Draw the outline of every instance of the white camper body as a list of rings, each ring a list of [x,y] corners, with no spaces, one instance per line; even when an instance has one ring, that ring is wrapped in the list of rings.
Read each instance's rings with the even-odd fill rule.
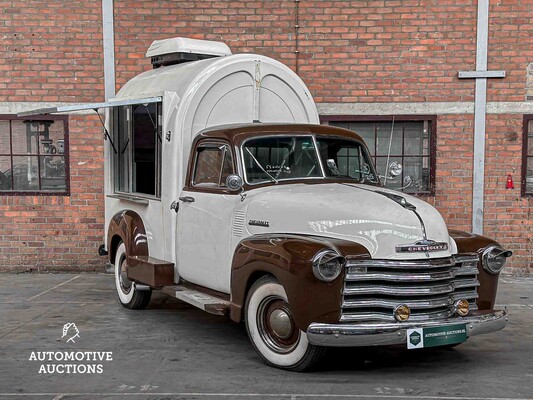
[[[105,220],[106,232],[112,217],[121,210],[128,209],[135,211],[142,217],[146,231],[150,256],[174,263],[176,267],[175,281],[178,281],[179,263],[176,256],[177,213],[171,209],[171,204],[178,199],[184,183],[192,142],[195,136],[204,129],[222,125],[242,123],[270,123],[274,122],[291,123],[320,123],[315,104],[306,86],[300,78],[286,66],[270,58],[252,54],[240,54],[213,58],[157,68],[138,75],[125,84],[113,101],[133,100],[158,97],[162,98],[162,158],[160,198],[139,195],[121,194],[114,187],[112,155],[113,149],[109,144],[105,148]]]

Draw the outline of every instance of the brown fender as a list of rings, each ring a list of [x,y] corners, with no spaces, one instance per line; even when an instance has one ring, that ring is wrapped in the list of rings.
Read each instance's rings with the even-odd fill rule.
[[[479,296],[476,302],[480,310],[491,310],[494,308],[499,275],[490,274],[485,271],[482,265],[481,256],[484,250],[491,245],[500,245],[496,242],[483,236],[456,230],[450,230],[449,234],[454,240],[456,242],[459,253],[477,253],[479,257],[478,266],[478,278],[480,285],[478,288],[478,294]]]
[[[241,321],[247,293],[252,284],[261,276],[267,274],[273,275],[285,289],[296,326],[300,329],[305,331],[311,322],[334,323],[339,322],[345,271],[343,271],[337,279],[328,283],[320,281],[314,276],[312,268],[312,259],[320,250],[328,248],[335,250],[344,257],[357,258],[370,258],[368,251],[361,245],[343,240],[299,235],[258,235],[241,241],[235,252],[232,265],[230,318],[236,322]]]
[[[114,215],[109,224],[107,240],[107,248],[109,252],[109,259],[112,264],[114,261],[118,241],[121,240],[125,243],[127,256],[149,256],[147,238],[145,228],[141,217],[135,212],[131,210],[122,210]]]

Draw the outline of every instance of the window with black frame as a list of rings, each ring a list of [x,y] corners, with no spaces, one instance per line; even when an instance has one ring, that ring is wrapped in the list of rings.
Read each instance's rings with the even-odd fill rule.
[[[114,156],[115,180],[115,192],[160,197],[161,177],[162,128],[161,103],[137,104],[112,108],[113,121],[114,141],[117,152]]]
[[[435,133],[436,117],[412,117],[401,116],[397,117],[374,117],[365,117],[363,121],[355,117],[324,117],[323,121],[327,121],[329,125],[341,127],[354,131],[363,138],[375,163],[377,172],[387,187],[413,194],[430,195],[434,194],[435,158]]]
[[[66,116],[57,116],[35,117],[28,119],[3,114],[0,118],[0,194],[29,194],[33,193],[46,194],[68,194],[68,172],[67,151],[68,120]]]
[[[533,115],[526,115],[524,119],[523,154],[522,179],[522,196],[533,196]]]

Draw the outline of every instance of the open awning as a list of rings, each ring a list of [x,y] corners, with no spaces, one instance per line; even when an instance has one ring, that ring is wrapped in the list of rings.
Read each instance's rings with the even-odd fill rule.
[[[162,101],[162,96],[152,97],[138,99],[116,100],[98,103],[85,103],[44,108],[20,112],[16,115],[20,117],[38,115],[65,113],[87,110],[96,110],[102,108],[141,104],[157,103]]]

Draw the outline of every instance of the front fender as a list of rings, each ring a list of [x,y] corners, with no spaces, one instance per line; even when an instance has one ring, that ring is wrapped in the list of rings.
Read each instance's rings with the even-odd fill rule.
[[[368,251],[360,244],[341,240],[301,235],[257,235],[240,242],[235,251],[232,264],[230,318],[237,322],[241,320],[248,290],[256,279],[265,274],[273,275],[285,289],[296,326],[304,332],[312,322],[335,323],[339,321],[340,316],[345,270],[335,281],[327,283],[320,281],[314,276],[312,269],[312,258],[321,250],[328,248],[335,250],[345,257],[370,257]]]
[[[491,245],[499,245],[496,241],[480,235],[450,229],[449,234],[453,239],[457,245],[458,253],[477,253],[479,257],[478,266],[478,278],[480,285],[478,288],[478,298],[476,302],[477,305],[480,310],[491,310],[494,308],[497,291],[498,281],[499,275],[490,274],[486,272],[482,265],[481,256],[484,250]]]
[[[111,220],[108,228],[107,243],[107,249],[109,249],[109,261],[113,263],[116,250],[116,246],[119,238],[124,242],[128,256],[149,256],[148,244],[145,227],[141,217],[135,211],[129,210],[122,210],[114,215]]]

